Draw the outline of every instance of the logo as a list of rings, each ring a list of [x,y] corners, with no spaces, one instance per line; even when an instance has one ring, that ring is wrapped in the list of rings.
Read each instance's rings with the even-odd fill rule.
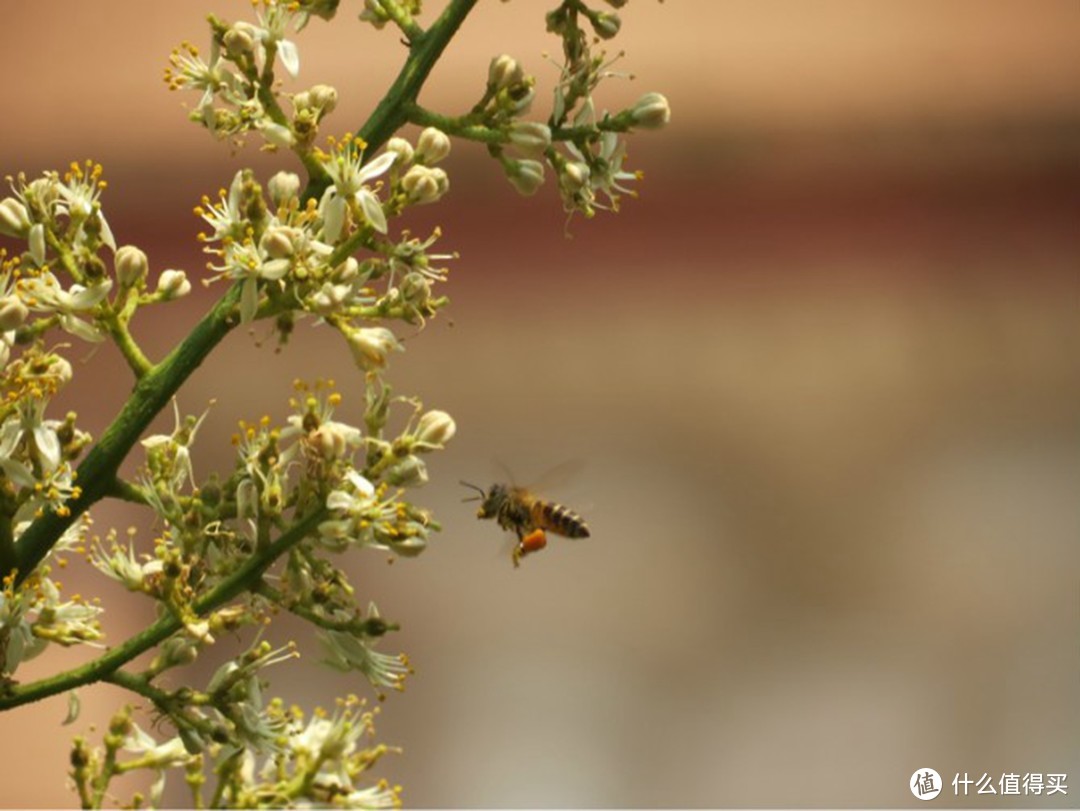
[[[915,771],[909,781],[909,787],[913,795],[919,800],[928,801],[936,798],[943,788],[942,780],[938,772],[929,768],[922,768]]]

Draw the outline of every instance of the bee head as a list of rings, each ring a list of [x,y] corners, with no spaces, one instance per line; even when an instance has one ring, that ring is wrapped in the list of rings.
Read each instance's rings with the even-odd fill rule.
[[[488,519],[496,516],[500,507],[506,500],[508,493],[506,486],[501,484],[494,484],[486,492],[479,486],[464,481],[460,483],[476,491],[478,495],[464,499],[464,501],[483,501],[477,512],[477,517],[481,519]]]

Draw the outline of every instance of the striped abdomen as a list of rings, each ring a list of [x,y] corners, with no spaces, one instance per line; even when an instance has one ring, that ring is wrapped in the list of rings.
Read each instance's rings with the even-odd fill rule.
[[[531,515],[534,526],[567,538],[583,538],[590,536],[589,530],[584,520],[578,515],[568,508],[556,503],[537,499],[531,506]]]

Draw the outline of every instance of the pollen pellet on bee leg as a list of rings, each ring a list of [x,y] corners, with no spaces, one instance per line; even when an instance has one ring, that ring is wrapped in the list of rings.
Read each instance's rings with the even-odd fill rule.
[[[542,549],[547,545],[546,535],[543,529],[536,529],[521,539],[520,543],[521,555],[533,553]]]

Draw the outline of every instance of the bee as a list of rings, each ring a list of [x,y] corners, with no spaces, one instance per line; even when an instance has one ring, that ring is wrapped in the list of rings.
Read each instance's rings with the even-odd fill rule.
[[[464,500],[482,502],[477,514],[480,519],[495,518],[502,529],[514,531],[518,539],[512,558],[515,567],[519,566],[521,558],[544,548],[547,544],[546,532],[573,539],[584,538],[591,536],[586,523],[577,513],[562,505],[539,497],[523,487],[494,483],[487,491],[476,485],[462,481],[463,485],[476,491],[479,495]]]

